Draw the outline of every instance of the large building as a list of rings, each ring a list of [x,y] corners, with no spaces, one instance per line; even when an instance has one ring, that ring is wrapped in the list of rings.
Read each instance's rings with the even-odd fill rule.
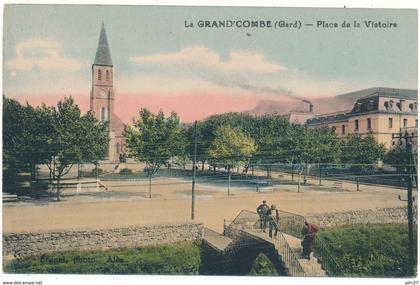
[[[92,87],[90,95],[90,110],[94,112],[95,116],[100,122],[108,122],[109,139],[110,137],[107,159],[114,162],[118,161],[121,155],[125,154],[125,142],[122,134],[124,130],[125,126],[119,118],[114,112],[115,93],[113,86],[113,80],[114,70],[112,62],[105,29],[103,22],[102,24],[98,46],[94,62],[92,66]]]
[[[406,128],[417,128],[418,124],[417,94],[417,90],[385,88],[379,88],[371,88],[355,92],[356,93],[365,95],[356,101],[352,109],[345,111],[319,115],[307,120],[307,125],[315,127],[320,127],[327,126],[335,129],[336,134],[345,141],[350,135],[358,135],[365,136],[369,134],[373,135],[377,142],[382,143],[389,149],[392,144],[392,134]]]

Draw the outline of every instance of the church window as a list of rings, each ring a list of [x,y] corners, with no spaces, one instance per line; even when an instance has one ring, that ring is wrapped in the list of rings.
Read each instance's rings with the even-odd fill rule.
[[[102,107],[101,110],[101,122],[107,122],[108,120],[108,109],[104,107]]]
[[[99,68],[98,73],[98,80],[101,80],[102,74],[101,75],[101,71]]]
[[[109,72],[107,69],[106,74],[106,81],[109,81]]]
[[[116,145],[116,152],[119,153],[120,145],[118,142]]]

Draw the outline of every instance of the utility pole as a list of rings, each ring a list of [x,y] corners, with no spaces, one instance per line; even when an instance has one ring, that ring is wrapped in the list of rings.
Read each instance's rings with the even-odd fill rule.
[[[195,210],[195,188],[196,170],[196,164],[197,146],[197,121],[195,121],[194,126],[194,149],[193,168],[192,187],[192,195],[191,214],[191,219],[194,220]]]
[[[392,134],[392,139],[396,138],[400,140],[404,140],[405,145],[406,157],[406,165],[405,170],[407,181],[407,209],[408,231],[408,265],[407,272],[408,276],[414,276],[414,248],[413,225],[413,199],[412,192],[413,184],[412,177],[413,173],[412,160],[412,148],[413,138],[418,138],[414,133],[410,134],[406,131],[404,133]]]

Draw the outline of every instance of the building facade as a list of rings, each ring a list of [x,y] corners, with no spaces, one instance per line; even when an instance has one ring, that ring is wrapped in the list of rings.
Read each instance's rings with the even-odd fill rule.
[[[392,146],[392,134],[400,132],[401,129],[418,127],[418,121],[417,117],[418,113],[417,106],[417,90],[385,88],[370,88],[367,95],[357,100],[351,110],[327,114],[323,114],[307,120],[307,125],[317,128],[326,126],[335,129],[336,134],[343,140],[347,140],[350,135],[358,135],[365,136],[370,134],[375,138],[378,143],[383,143],[387,149]]]
[[[119,118],[114,112],[115,93],[113,85],[114,71],[104,24],[102,23],[98,46],[94,62],[92,66],[92,87],[90,95],[90,109],[99,121],[108,123],[109,141],[109,146],[107,155],[107,159],[114,162],[119,161],[120,157],[125,154],[125,142],[123,137],[123,133],[125,126]]]

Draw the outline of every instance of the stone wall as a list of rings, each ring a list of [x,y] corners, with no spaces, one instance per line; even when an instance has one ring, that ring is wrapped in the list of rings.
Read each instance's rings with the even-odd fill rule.
[[[341,212],[337,212],[325,213],[307,216],[307,220],[322,227],[330,227],[353,224],[376,224],[399,223],[407,223],[407,207],[399,207],[397,208],[382,208],[367,210],[357,210]],[[414,207],[414,222],[417,223],[417,207]]]
[[[203,224],[186,223],[184,224],[156,225],[152,225],[110,229],[96,230],[60,231],[52,232],[20,233],[9,233],[3,235],[3,256],[7,259],[41,254],[50,252],[78,250],[102,250],[114,248],[125,248],[177,242],[182,241],[190,241],[201,240],[203,236]]]

